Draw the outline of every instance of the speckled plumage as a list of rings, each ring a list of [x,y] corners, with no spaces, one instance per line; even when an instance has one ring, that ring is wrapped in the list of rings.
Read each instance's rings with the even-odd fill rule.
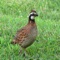
[[[27,25],[21,29],[17,31],[16,36],[15,36],[13,41],[12,42],[12,43],[17,44],[19,44],[22,48],[26,48],[32,44],[34,42],[37,35],[37,27],[35,21],[35,19],[31,20],[29,16],[29,20]],[[30,11],[35,13],[37,12],[35,11]],[[36,14],[35,16],[37,16]],[[34,15],[33,14],[33,16],[34,16]]]

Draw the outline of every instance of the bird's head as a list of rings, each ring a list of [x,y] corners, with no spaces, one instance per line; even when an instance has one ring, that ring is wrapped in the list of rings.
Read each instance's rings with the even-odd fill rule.
[[[37,12],[35,10],[31,10],[30,14],[29,15],[29,20],[34,20],[36,16],[37,17],[38,16]]]

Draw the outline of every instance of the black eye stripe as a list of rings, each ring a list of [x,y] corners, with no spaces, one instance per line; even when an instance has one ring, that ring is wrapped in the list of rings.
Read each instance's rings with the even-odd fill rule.
[[[35,14],[31,14],[30,16],[35,16]]]
[[[33,16],[35,14],[30,14]]]

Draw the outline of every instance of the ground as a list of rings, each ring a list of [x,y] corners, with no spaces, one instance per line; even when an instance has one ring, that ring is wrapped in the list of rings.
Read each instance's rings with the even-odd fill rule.
[[[20,1],[21,0],[1,0],[0,3],[0,60],[60,60],[60,0],[37,0],[39,1],[35,0],[26,0],[28,1],[24,0]],[[13,39],[16,33],[16,31],[26,25],[28,21],[28,16],[31,9],[35,9],[37,12],[39,16],[36,18],[36,22],[38,30],[38,35],[35,42],[29,47],[28,46],[27,50],[29,53],[29,55],[25,57],[23,57],[22,53],[21,55],[19,54],[20,46],[18,45],[13,45],[10,43]]]

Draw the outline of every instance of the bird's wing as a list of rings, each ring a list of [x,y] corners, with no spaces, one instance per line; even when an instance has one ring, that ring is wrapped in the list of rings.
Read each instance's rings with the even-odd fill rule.
[[[16,42],[20,44],[26,39],[24,38],[27,38],[30,32],[30,30],[25,29],[27,28],[22,28],[22,29],[17,31],[15,38]]]

